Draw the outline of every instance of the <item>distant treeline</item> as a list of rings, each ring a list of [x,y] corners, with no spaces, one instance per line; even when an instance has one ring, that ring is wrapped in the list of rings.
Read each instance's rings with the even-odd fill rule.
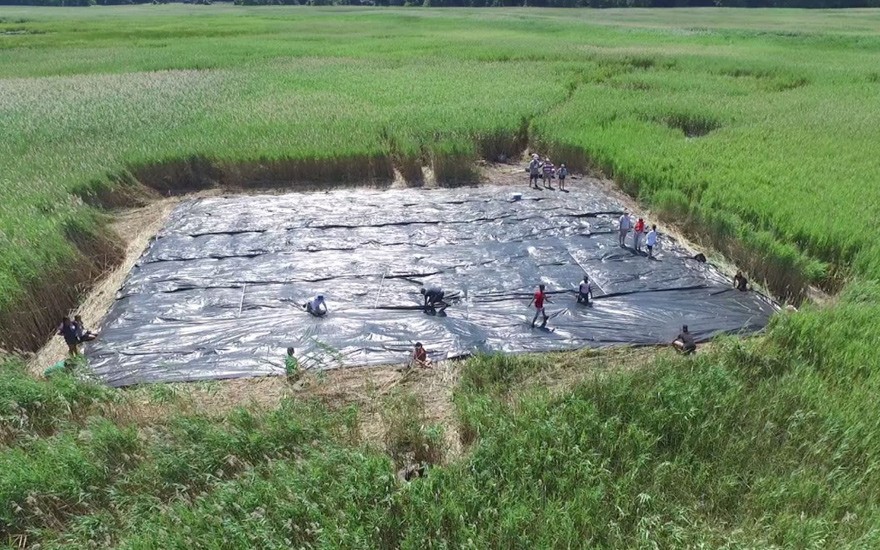
[[[577,7],[602,8],[643,7],[757,7],[794,8],[835,8],[880,7],[880,0],[234,0],[235,5],[345,5],[390,6],[459,7]],[[69,6],[113,5],[159,3],[166,3],[166,0],[0,0],[0,5]],[[212,0],[184,0],[183,3],[198,4],[210,4]]]

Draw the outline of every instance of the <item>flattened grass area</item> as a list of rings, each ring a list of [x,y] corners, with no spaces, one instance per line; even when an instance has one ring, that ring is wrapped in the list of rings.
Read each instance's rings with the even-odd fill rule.
[[[778,293],[798,298],[807,282],[843,290],[832,305],[779,316],[762,339],[721,342],[692,359],[660,354],[655,361],[553,393],[528,385],[531,373],[555,367],[553,358],[476,358],[463,365],[454,400],[464,456],[408,484],[394,475],[407,453],[442,463],[442,427],[429,424],[416,397],[401,394],[384,416],[390,430],[383,445],[369,444],[358,434],[358,412],[294,398],[272,412],[240,410],[224,416],[170,412],[165,421],[137,423],[127,413],[131,396],[64,375],[36,382],[12,359],[0,371],[0,535],[5,541],[55,547],[179,548],[184,547],[462,548],[513,547],[878,547],[880,534],[876,497],[880,492],[880,358],[880,288],[876,280],[880,250],[869,224],[880,211],[880,123],[880,11],[669,10],[413,10],[237,8],[230,6],[141,6],[74,10],[2,8],[0,21],[0,314],[34,317],[33,332],[53,326],[39,308],[66,309],[75,296],[39,293],[50,274],[57,287],[84,280],[67,271],[100,254],[102,214],[95,206],[146,183],[158,187],[372,179],[386,182],[395,167],[416,182],[424,164],[450,183],[472,177],[469,161],[530,146],[574,167],[598,167],[659,214],[728,254]],[[148,390],[153,400],[167,400],[166,390]]]

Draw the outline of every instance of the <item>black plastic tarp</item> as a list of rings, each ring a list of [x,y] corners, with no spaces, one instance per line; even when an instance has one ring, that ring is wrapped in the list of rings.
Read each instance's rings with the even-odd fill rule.
[[[708,264],[697,262],[661,230],[656,261],[617,245],[616,222],[623,208],[595,187],[569,192],[528,190],[524,187],[486,187],[428,190],[342,190],[274,196],[241,196],[197,199],[181,204],[130,274],[102,326],[101,337],[87,352],[94,371],[111,386],[282,374],[286,347],[293,346],[304,368],[324,369],[344,366],[404,363],[415,341],[422,341],[434,360],[481,351],[530,352],[616,345],[668,344],[686,323],[700,342],[720,333],[749,333],[762,329],[777,306],[760,294],[731,290],[730,281]],[[458,297],[442,317],[420,311],[422,285],[437,285]],[[547,331],[529,327],[534,311],[527,306],[538,282],[546,284],[551,297]],[[575,290],[586,272],[594,283],[595,302],[590,308],[576,303]],[[318,293],[326,295],[330,314],[318,319],[303,311],[302,304]],[[525,195],[514,201],[514,191]]]

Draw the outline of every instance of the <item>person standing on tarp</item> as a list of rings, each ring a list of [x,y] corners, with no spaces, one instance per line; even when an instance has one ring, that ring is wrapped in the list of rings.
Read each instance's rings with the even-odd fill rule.
[[[528,169],[530,177],[530,187],[532,186],[537,189],[538,188],[538,180],[541,176],[541,169],[542,169],[538,154],[533,154]]]
[[[328,310],[323,294],[318,294],[314,299],[304,304],[304,306],[307,312],[314,316],[321,317],[327,314]]]
[[[645,231],[645,223],[643,218],[638,218],[635,224],[633,231],[633,247],[636,252],[640,252],[641,243],[640,242],[641,238]]]
[[[646,241],[646,245],[648,252],[648,259],[654,259],[653,250],[657,242],[658,236],[656,228],[656,225],[652,225],[651,231],[647,234]]]
[[[561,191],[565,191],[565,180],[569,173],[567,168],[566,168],[565,164],[561,164],[559,169],[557,171],[557,176],[559,180],[559,188]]]
[[[578,291],[577,303],[582,303],[590,306],[590,300],[592,299],[592,295],[591,284],[589,280],[588,276],[585,275],[582,282],[580,283]]]
[[[554,165],[549,158],[545,158],[545,160],[542,166],[543,173],[544,185],[547,188],[553,189],[551,180],[553,179],[555,173],[555,169]]]
[[[536,311],[530,327],[534,328],[539,315],[543,316],[543,320],[541,328],[545,328],[549,318],[545,311],[544,305],[545,301],[549,303],[551,302],[545,293],[545,284],[540,284],[532,299],[529,304],[529,308],[534,303]]]
[[[620,216],[619,221],[619,246],[625,248],[625,244],[626,238],[628,233],[632,227],[632,222],[628,212],[624,212],[624,214]]]

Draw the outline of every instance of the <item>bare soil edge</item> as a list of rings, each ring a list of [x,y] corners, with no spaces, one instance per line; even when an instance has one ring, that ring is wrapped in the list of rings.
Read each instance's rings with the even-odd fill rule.
[[[151,240],[161,229],[179,199],[174,198],[159,200],[147,206],[119,213],[109,228],[124,247],[121,259],[114,267],[105,271],[103,276],[93,284],[74,313],[81,315],[87,327],[95,328],[107,313],[115,300],[117,290],[121,287],[126,277],[149,244]],[[33,375],[39,376],[47,368],[66,356],[67,349],[61,337],[51,337],[33,356],[28,362],[29,370]]]

